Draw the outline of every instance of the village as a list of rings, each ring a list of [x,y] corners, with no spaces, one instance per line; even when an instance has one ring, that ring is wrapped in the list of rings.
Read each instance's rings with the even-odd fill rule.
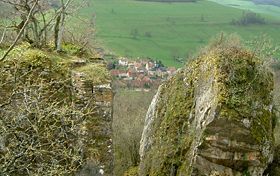
[[[138,59],[134,61],[122,57],[117,59],[114,63],[108,63],[108,67],[114,80],[114,88],[124,88],[133,89],[137,91],[148,91],[152,89],[156,89],[163,81],[168,79],[168,78],[176,73],[176,67],[166,67],[159,61],[154,61],[150,59]]]

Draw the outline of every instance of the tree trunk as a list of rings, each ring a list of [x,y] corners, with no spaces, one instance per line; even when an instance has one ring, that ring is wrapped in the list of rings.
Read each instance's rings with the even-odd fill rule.
[[[60,13],[57,17],[54,29],[54,40],[55,48],[57,51],[58,45],[58,36],[60,28],[60,25],[61,15]]]
[[[64,30],[65,16],[65,14],[63,13],[61,14],[62,18],[61,16],[61,22],[60,27],[58,32],[57,41],[57,46],[56,50],[59,51],[61,51],[62,47],[61,48],[62,42],[62,41]]]
[[[64,31],[65,17],[65,8],[66,8],[63,0],[61,0],[62,9],[61,10],[60,18],[60,22],[58,26],[59,26],[58,29],[57,37],[56,46],[56,51],[58,51],[58,52],[62,50],[61,44],[62,46],[62,40]]]

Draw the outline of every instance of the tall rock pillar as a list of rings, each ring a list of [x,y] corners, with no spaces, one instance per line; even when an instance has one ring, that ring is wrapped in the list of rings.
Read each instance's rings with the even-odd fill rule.
[[[233,176],[242,175],[261,176],[266,168],[273,158],[273,120],[274,116],[272,95],[273,87],[273,75],[263,65],[262,61],[256,57],[253,53],[243,48],[221,44],[211,48],[195,60],[190,62],[185,68],[180,70],[175,76],[160,86],[159,90],[152,103],[147,114],[146,121],[142,137],[140,150],[141,160],[139,172],[141,176],[198,176],[206,175]]]

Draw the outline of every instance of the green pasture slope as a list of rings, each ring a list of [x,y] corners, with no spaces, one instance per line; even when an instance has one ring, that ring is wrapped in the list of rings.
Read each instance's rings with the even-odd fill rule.
[[[174,58],[184,58],[196,52],[199,48],[207,43],[209,39],[222,31],[229,33],[237,33],[246,39],[251,39],[256,36],[266,33],[269,36],[274,39],[274,43],[280,45],[280,13],[278,16],[267,13],[262,13],[261,16],[265,18],[268,24],[264,25],[234,26],[229,24],[232,20],[240,18],[244,10],[204,0],[194,3],[171,3],[149,2],[130,0],[92,0],[92,6],[83,9],[82,14],[87,15],[96,16],[95,20],[96,24],[96,40],[106,49],[118,55],[136,57],[149,57],[162,60],[165,65],[179,67],[184,65]],[[273,7],[273,9],[280,9],[279,7]]]
[[[221,4],[225,6],[232,7],[244,10],[249,10],[255,12],[255,13],[264,14],[278,18],[280,17],[280,8],[276,6],[270,5],[266,5],[256,4],[254,3],[250,0],[208,0],[214,2]]]

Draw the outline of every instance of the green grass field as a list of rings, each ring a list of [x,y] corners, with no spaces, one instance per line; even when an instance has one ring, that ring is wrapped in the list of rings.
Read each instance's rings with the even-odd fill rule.
[[[230,7],[232,7],[244,10],[248,10],[252,11],[256,13],[264,14],[278,18],[279,18],[280,14],[280,8],[276,6],[269,5],[265,5],[255,4],[251,1],[249,0],[208,0],[210,1]]]
[[[92,0],[92,6],[83,9],[81,13],[92,18],[96,15],[95,21],[96,23],[96,41],[107,50],[117,55],[132,57],[150,57],[154,59],[162,60],[165,65],[178,67],[183,65],[175,58],[186,58],[196,52],[202,46],[206,44],[214,36],[222,31],[229,33],[237,33],[247,40],[251,39],[256,36],[266,33],[269,36],[274,39],[274,43],[280,45],[280,13],[277,14],[279,7],[273,7],[274,11],[265,8],[272,8],[272,6],[257,6],[247,1],[235,0],[229,0],[238,4],[228,3],[239,8],[235,8],[204,0],[194,3],[170,3],[148,2],[129,0]],[[265,18],[268,24],[264,25],[235,26],[230,24],[231,20],[240,18],[245,9],[239,9],[241,4],[245,4],[251,11],[262,12],[261,16]],[[222,0],[218,1],[222,4]]]

